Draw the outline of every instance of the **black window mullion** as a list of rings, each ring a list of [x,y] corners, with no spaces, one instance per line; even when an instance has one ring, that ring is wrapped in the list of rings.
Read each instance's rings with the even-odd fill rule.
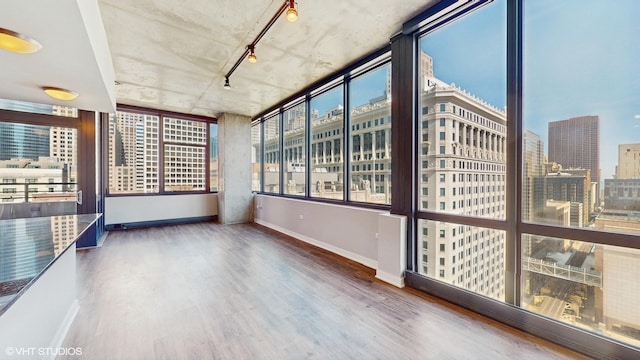
[[[521,280],[522,257],[520,223],[521,225],[523,179],[522,172],[523,146],[522,142],[523,136],[522,101],[522,27],[522,7],[520,1],[508,1],[507,6],[507,132],[507,154],[516,154],[512,156],[507,156],[506,167],[505,215],[507,226],[505,245],[505,302],[513,305],[520,306],[521,292]]]
[[[307,93],[304,100],[305,108],[305,151],[305,198],[310,198],[311,196],[312,179],[311,175],[312,167],[311,160],[312,162],[311,153],[312,136],[311,131],[311,97],[310,93]]]
[[[284,159],[284,109],[280,108],[278,115],[278,139],[279,145],[278,143],[279,149],[278,153],[279,163],[279,189],[278,194],[283,196],[284,192],[284,172],[285,168]]]
[[[350,86],[351,78],[349,74],[344,75],[343,90],[343,153],[343,200],[346,204],[351,201],[351,181],[352,177],[351,170],[352,166],[351,165],[353,155],[350,150],[351,148],[351,134],[350,97]]]

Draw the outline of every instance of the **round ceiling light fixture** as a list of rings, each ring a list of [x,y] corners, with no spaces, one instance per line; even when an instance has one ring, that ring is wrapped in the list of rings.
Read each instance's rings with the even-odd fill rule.
[[[0,48],[13,52],[23,54],[33,53],[41,49],[42,45],[34,39],[27,36],[4,28],[0,28]]]
[[[55,87],[43,87],[43,91],[49,96],[55,99],[65,101],[69,101],[74,99],[78,97],[80,95],[79,94],[73,91],[61,88]]]

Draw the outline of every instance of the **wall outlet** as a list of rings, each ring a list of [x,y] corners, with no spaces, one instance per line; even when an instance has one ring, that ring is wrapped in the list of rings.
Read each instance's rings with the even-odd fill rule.
[[[299,216],[300,221],[301,220],[305,219],[304,218],[304,217],[301,213]]]
[[[379,233],[376,232],[375,234],[375,238],[378,239],[379,237]]]

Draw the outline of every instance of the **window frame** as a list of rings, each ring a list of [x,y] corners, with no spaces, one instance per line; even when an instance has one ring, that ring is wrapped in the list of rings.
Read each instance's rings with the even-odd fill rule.
[[[108,152],[105,151],[104,157],[105,165],[105,197],[158,196],[164,196],[200,194],[217,194],[218,190],[211,191],[210,184],[210,147],[211,143],[210,124],[217,124],[217,118],[213,118],[204,116],[187,114],[157,109],[121,104],[117,104],[116,111],[127,112],[142,115],[158,116],[158,145],[157,149],[158,153],[158,192],[150,193],[113,193],[110,191],[109,176],[109,164]],[[204,150],[204,172],[205,182],[203,190],[178,191],[165,191],[164,174],[165,170],[164,163],[164,158],[165,144],[171,145],[182,144],[180,145],[202,147]],[[176,142],[164,140],[164,117],[168,118],[200,122],[205,124],[206,141],[204,146]],[[106,116],[106,121],[102,121],[102,136],[106,140],[105,144],[109,145],[108,141],[109,121],[110,116]]]
[[[349,184],[355,163],[353,159],[351,150],[352,140],[352,126],[349,102],[350,82],[386,66],[391,70],[391,59],[390,46],[386,45],[360,60],[334,74],[329,76],[293,95],[274,106],[259,114],[252,119],[252,126],[260,126],[260,131],[262,142],[263,156],[258,160],[261,182],[259,191],[253,191],[254,193],[288,198],[301,199],[308,201],[355,206],[366,208],[386,210],[390,209],[391,205],[356,201],[351,199],[351,191],[349,186],[344,186],[343,199],[333,199],[311,196],[311,165],[310,160],[305,161],[306,192],[305,196],[285,194],[283,187],[284,175],[283,163],[284,155],[281,150],[279,155],[280,163],[280,191],[276,193],[265,191],[264,176],[264,122],[276,113],[279,117],[281,129],[283,125],[283,112],[304,102],[306,115],[305,144],[306,159],[311,159],[311,149],[313,144],[311,126],[311,99],[342,86],[343,88],[343,125],[340,133],[341,145],[341,152],[343,160],[343,173],[342,180],[343,184]],[[284,136],[280,136],[280,146],[282,151],[284,145]],[[372,143],[372,156],[375,156],[375,143]],[[361,141],[360,146],[364,146],[364,141]],[[383,124],[388,124],[385,119]]]

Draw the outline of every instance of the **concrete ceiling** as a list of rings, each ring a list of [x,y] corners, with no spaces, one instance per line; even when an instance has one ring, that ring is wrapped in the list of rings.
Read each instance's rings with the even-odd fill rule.
[[[39,40],[44,46],[40,52],[26,56],[0,51],[0,61],[2,65],[0,97],[4,98],[74,106],[85,109],[105,111],[113,92],[118,103],[209,116],[230,113],[253,116],[309,85],[388,43],[390,37],[401,30],[401,24],[440,0],[378,0],[372,1],[298,0],[299,20],[294,23],[287,22],[283,15],[255,47],[259,62],[252,64],[244,60],[230,78],[232,90],[223,89],[224,76],[282,4],[282,0],[98,0],[95,7],[95,0],[5,0],[0,17],[0,27],[22,32]],[[57,103],[43,95],[38,86],[45,85],[69,88],[80,92],[80,97],[70,103]],[[100,17],[90,22],[81,9],[90,8],[92,3]],[[96,24],[104,26],[107,47],[100,44],[100,30],[92,29]],[[113,79],[120,83],[113,88]]]
[[[340,1],[334,0],[298,0],[299,20],[291,24],[282,16],[255,47],[259,62],[252,64],[244,61],[230,78],[232,90],[223,89],[224,76],[282,4],[284,0],[182,0],[99,0],[100,7],[106,30],[117,79],[122,84],[116,87],[118,102],[200,115],[215,116],[224,112],[253,116],[314,82],[387,43],[392,35],[401,30],[402,23],[437,1],[413,0]]]

